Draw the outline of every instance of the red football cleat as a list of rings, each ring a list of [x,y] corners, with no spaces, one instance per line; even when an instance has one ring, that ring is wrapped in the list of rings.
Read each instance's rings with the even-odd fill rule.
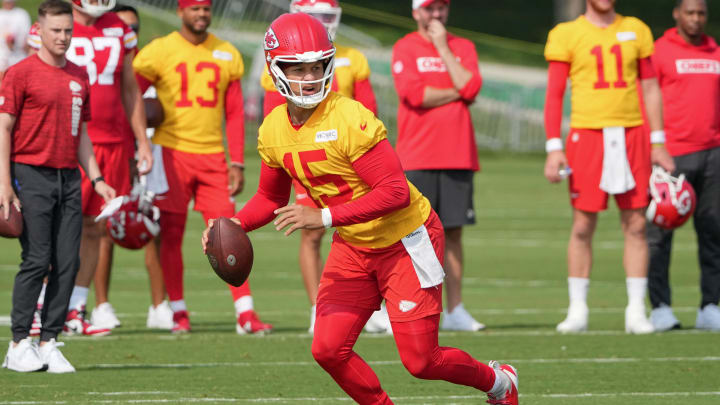
[[[271,324],[261,322],[254,310],[248,310],[238,315],[236,326],[236,330],[238,334],[262,334],[269,333],[273,327]]]
[[[183,311],[178,311],[173,313],[173,324],[172,333],[188,333],[191,329],[188,312],[185,310],[181,310]]]
[[[492,361],[487,364],[496,371],[496,375],[500,376],[504,374],[509,379],[509,387],[504,394],[497,396],[488,393],[488,399],[487,403],[498,405],[519,405],[518,392],[518,380],[517,371],[513,366],[506,364],[501,364],[496,361]]]
[[[111,329],[96,327],[85,320],[85,311],[84,307],[79,310],[75,309],[69,311],[66,320],[63,330],[63,334],[70,336],[74,335],[95,336],[105,336],[111,333]]]

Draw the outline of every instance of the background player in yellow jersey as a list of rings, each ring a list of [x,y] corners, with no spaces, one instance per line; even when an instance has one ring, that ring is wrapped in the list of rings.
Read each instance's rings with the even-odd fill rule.
[[[359,51],[350,47],[336,45],[334,78],[332,84],[332,90],[358,101],[377,115],[377,106],[375,96],[370,81],[370,70],[366,57]],[[311,306],[311,319],[309,332],[313,333],[315,314],[315,306],[320,278],[322,271],[321,244],[326,230],[322,229],[302,229],[299,252],[299,262],[304,284]],[[291,13],[303,12],[320,20],[327,29],[332,41],[334,41],[341,17],[341,9],[338,0],[292,0],[289,7]],[[285,103],[286,99],[276,89],[276,87],[266,68],[261,78],[261,85],[265,91],[262,115],[267,116],[274,108]],[[366,331],[375,332],[389,331],[390,327],[385,307],[374,313],[365,328]],[[294,182],[295,202],[299,204],[317,207],[313,199],[309,197],[306,189],[298,182]]]
[[[169,190],[158,199],[157,205],[161,210],[160,260],[174,321],[173,332],[186,332],[190,330],[189,317],[183,295],[183,265],[180,253],[190,199],[195,199],[194,209],[201,212],[206,219],[233,215],[235,202],[231,197],[240,192],[243,186],[244,132],[243,101],[240,81],[244,69],[240,53],[229,43],[219,39],[207,31],[211,21],[211,0],[178,0],[178,16],[183,20],[180,30],[153,41],[139,52],[133,64],[144,91],[151,84],[156,87],[158,98],[163,107],[165,119],[155,132],[153,143],[162,146],[162,163]],[[249,286],[247,282],[240,288],[231,287],[237,315],[237,332],[241,334],[269,331],[272,325],[261,323],[254,312]],[[226,120],[226,129],[231,162],[229,172],[225,158],[222,128],[223,114]]]
[[[442,225],[426,198],[406,179],[398,158],[387,139],[384,124],[358,102],[330,91],[334,69],[335,50],[323,25],[307,13],[283,14],[272,23],[264,37],[266,60],[278,90],[288,101],[267,116],[259,130],[258,147],[262,162],[258,191],[234,218],[248,232],[268,223],[278,214],[276,229],[288,235],[299,229],[337,228],[321,280],[317,301],[317,316],[312,346],[313,356],[351,398],[361,404],[392,404],[369,365],[352,349],[366,321],[385,298],[400,358],[408,371],[418,378],[444,380],[477,388],[488,393],[491,404],[518,405],[517,373],[513,367],[493,362],[489,367],[459,349],[438,346],[439,319],[442,307],[444,237]],[[287,205],[292,179],[301,182],[322,209],[298,204]],[[208,227],[203,235],[203,248],[207,242]]]
[[[614,195],[621,212],[621,223],[624,236],[624,261],[628,299],[625,315],[625,328],[627,333],[650,333],[654,328],[646,317],[645,298],[647,283],[648,247],[646,242],[644,210],[648,203],[647,189],[651,170],[651,161],[669,171],[674,170],[674,164],[664,145],[662,98],[650,57],[653,52],[653,39],[649,28],[637,18],[618,15],[614,9],[615,0],[587,0],[585,14],[570,22],[557,25],[549,34],[544,54],[550,65],[545,114],[547,134],[545,176],[551,182],[558,182],[569,173],[569,187],[574,216],[568,249],[568,284],[570,300],[567,318],[556,327],[559,332],[578,332],[586,330],[588,322],[588,308],[586,299],[592,262],[592,239],[597,221],[597,213],[607,208],[608,195]],[[567,139],[567,157],[563,151],[561,136],[562,102],[568,74],[572,85],[572,103],[571,130]],[[637,87],[638,80],[644,97],[653,145],[641,128],[643,121]]]

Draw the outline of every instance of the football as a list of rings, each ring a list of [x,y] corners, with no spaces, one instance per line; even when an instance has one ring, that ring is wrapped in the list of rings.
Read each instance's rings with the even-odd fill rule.
[[[9,217],[7,221],[2,214],[2,210],[0,208],[0,236],[8,238],[18,238],[21,234],[23,230],[23,218],[21,212],[18,211],[15,205],[11,204],[9,212]]]
[[[160,125],[164,120],[164,112],[161,102],[156,98],[144,98],[144,103],[147,121],[147,128],[154,128]]]
[[[253,250],[251,242],[242,227],[229,219],[225,217],[220,217],[214,223],[209,232],[206,253],[211,266],[215,272],[222,280],[231,285],[237,287],[243,284],[249,276],[253,262]]]

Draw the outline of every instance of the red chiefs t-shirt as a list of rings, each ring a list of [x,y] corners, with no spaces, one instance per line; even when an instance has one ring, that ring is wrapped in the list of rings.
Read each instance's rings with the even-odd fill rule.
[[[88,131],[91,141],[96,144],[132,142],[133,138],[132,133],[128,131],[127,117],[122,103],[123,63],[126,53],[134,53],[137,46],[137,36],[115,13],[109,12],[99,17],[92,26],[85,26],[75,21],[72,42],[66,54],[68,60],[86,69],[91,87],[93,120],[88,123]],[[39,47],[39,37],[37,33],[37,26],[32,26],[28,45]]]
[[[663,94],[663,112],[666,135],[666,146],[671,155],[676,156],[695,152],[720,146],[720,48],[710,36],[704,36],[701,46],[695,46],[688,43],[679,35],[676,28],[672,28],[656,41],[652,58]]]
[[[69,61],[62,69],[46,64],[36,54],[25,59],[9,69],[3,79],[0,91],[0,113],[7,113],[16,117],[16,122],[12,132],[11,161],[19,163],[56,168],[76,168],[78,164],[78,147],[82,121],[90,121],[90,91],[86,71]]]
[[[392,68],[395,85],[400,101],[398,111],[398,136],[396,148],[404,170],[441,169],[460,169],[477,171],[479,167],[474,131],[468,106],[473,102],[479,91],[482,83],[478,65],[477,54],[473,43],[469,40],[448,34],[448,45],[459,61],[473,76],[461,91],[462,99],[437,107],[423,109],[422,104],[425,87],[444,88],[453,88],[453,83],[445,65],[432,43],[426,40],[418,32],[413,32],[400,39],[393,47]]]

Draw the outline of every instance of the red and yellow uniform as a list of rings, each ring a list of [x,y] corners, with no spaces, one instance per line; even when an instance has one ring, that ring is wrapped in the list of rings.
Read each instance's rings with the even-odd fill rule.
[[[646,189],[651,171],[649,136],[642,130],[643,118],[638,93],[638,81],[653,76],[649,59],[653,52],[653,39],[649,28],[637,18],[616,15],[615,22],[604,28],[598,27],[582,16],[570,22],[559,24],[549,32],[544,56],[550,63],[550,79],[546,109],[546,122],[552,123],[547,131],[548,138],[559,137],[562,96],[566,78],[570,78],[572,90],[571,130],[567,138],[567,160],[574,173],[568,178],[572,207],[591,212],[601,211],[607,207],[608,194],[600,188],[604,155],[603,128],[625,127],[625,148],[630,169],[636,184],[635,188],[615,196],[620,209],[633,209],[645,207],[648,201]]]

